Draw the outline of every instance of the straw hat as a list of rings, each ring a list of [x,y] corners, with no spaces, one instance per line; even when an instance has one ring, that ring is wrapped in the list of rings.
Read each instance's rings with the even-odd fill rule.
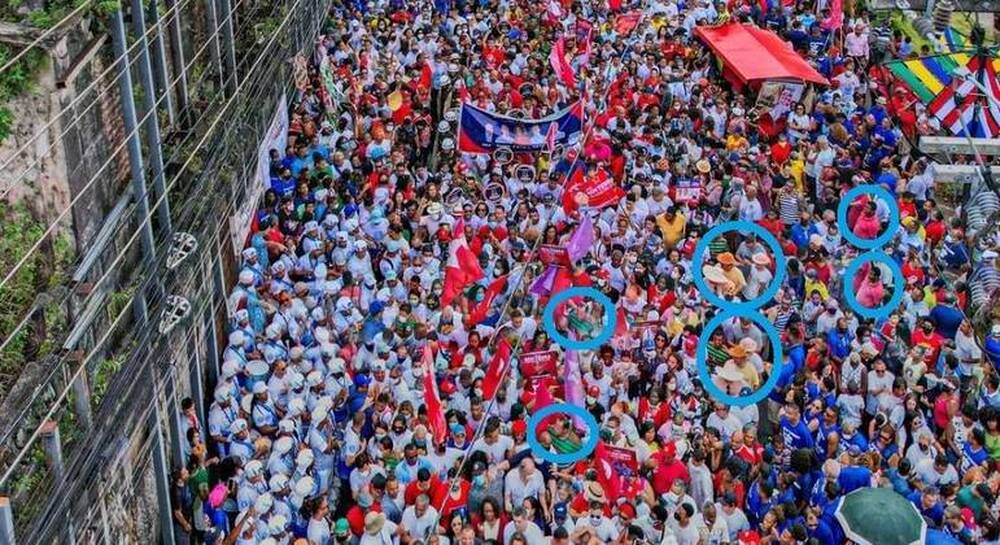
[[[728,351],[731,357],[736,358],[744,358],[748,356],[747,351],[742,344],[737,344],[729,349]]]
[[[770,258],[764,253],[757,253],[752,256],[752,260],[756,265],[766,266],[770,265]]]
[[[716,374],[716,378],[729,382],[740,382],[744,380],[743,373],[738,368],[734,362],[728,361]]]
[[[365,532],[370,535],[376,535],[381,531],[385,523],[385,515],[379,512],[369,512],[365,517],[364,523],[365,527]]]
[[[599,483],[595,482],[590,482],[585,490],[587,501],[604,501],[605,496],[603,488]]]
[[[723,252],[718,255],[716,259],[720,264],[725,265],[732,265],[736,264],[736,260],[734,255],[729,252]]]
[[[703,174],[707,174],[711,171],[711,166],[708,160],[704,159],[700,159],[702,160],[697,161],[695,165],[697,171]]]
[[[717,284],[725,284],[729,282],[721,267],[711,266],[705,266],[703,269],[703,277],[710,282]]]

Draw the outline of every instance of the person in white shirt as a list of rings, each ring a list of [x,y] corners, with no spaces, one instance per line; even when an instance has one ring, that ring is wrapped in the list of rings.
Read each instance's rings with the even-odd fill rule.
[[[505,494],[505,501],[509,509],[514,506],[520,506],[527,497],[534,497],[543,502],[543,509],[545,500],[545,483],[541,472],[537,470],[533,458],[525,457],[521,461],[517,469],[508,472],[504,480]]]
[[[517,506],[513,511],[513,516],[512,520],[508,522],[503,531],[503,541],[504,545],[511,545],[514,538],[515,534],[520,534],[524,539],[527,545],[541,544],[545,543],[545,536],[542,530],[533,522],[526,518],[523,507]]]
[[[434,507],[430,505],[430,499],[426,494],[422,494],[417,497],[414,505],[407,507],[403,512],[400,524],[403,533],[411,539],[426,539],[433,531],[439,516],[437,511]]]
[[[358,542],[358,545],[398,545],[399,541],[398,528],[396,524],[387,520],[383,514],[378,512],[369,512],[365,517],[365,528],[364,533]]]
[[[702,541],[705,545],[721,545],[731,543],[730,533],[725,518],[718,516],[715,505],[711,502],[706,502],[701,513],[695,515],[696,523],[700,522],[701,530],[704,537]]]

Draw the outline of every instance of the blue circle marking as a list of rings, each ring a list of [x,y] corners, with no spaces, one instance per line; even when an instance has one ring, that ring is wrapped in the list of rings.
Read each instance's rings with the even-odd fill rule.
[[[611,337],[615,329],[617,316],[615,306],[605,294],[591,287],[573,287],[560,292],[549,300],[543,313],[543,327],[550,337],[563,348],[573,350],[590,350],[595,349],[606,343]],[[557,331],[554,320],[554,312],[558,305],[571,297],[587,297],[598,302],[603,306],[605,315],[604,317],[605,325],[600,334],[594,338],[583,340],[574,340]]]
[[[900,306],[905,290],[905,278],[899,265],[883,251],[874,250],[865,253],[853,259],[845,270],[843,282],[845,299],[849,307],[861,317],[878,320],[886,317]],[[894,280],[893,293],[888,303],[876,308],[871,308],[861,305],[853,288],[853,281],[861,266],[868,262],[884,264],[889,268]]]
[[[739,311],[727,309],[713,317],[705,326],[700,336],[696,353],[696,364],[699,378],[706,392],[718,400],[728,405],[741,407],[757,403],[770,394],[776,387],[782,371],[783,357],[779,332],[763,315],[756,311]],[[745,396],[731,396],[716,385],[709,372],[707,361],[708,343],[712,333],[725,321],[735,317],[748,318],[761,327],[767,335],[772,347],[773,357],[773,365],[768,379],[757,391]]]
[[[900,210],[893,196],[883,187],[871,183],[854,187],[843,196],[838,206],[837,213],[837,222],[838,228],[846,241],[859,248],[869,250],[883,246],[891,241],[900,227]],[[853,233],[847,223],[848,212],[850,205],[860,195],[872,195],[886,202],[889,209],[889,224],[883,233],[874,239],[867,239],[859,237]]]
[[[533,455],[551,463],[558,465],[574,463],[588,457],[596,448],[599,438],[599,426],[594,416],[582,407],[566,403],[560,403],[547,406],[536,412],[531,416],[527,424],[526,439]],[[543,447],[538,441],[536,435],[536,429],[543,419],[555,413],[560,413],[579,418],[586,424],[589,429],[588,439],[577,451],[563,454],[553,453]]]
[[[743,312],[752,312],[774,298],[784,281],[787,274],[786,259],[779,242],[770,232],[760,225],[742,220],[725,222],[712,228],[700,239],[695,248],[694,255],[695,262],[692,273],[694,283],[703,297],[716,306],[726,311]],[[715,294],[705,282],[703,268],[705,262],[698,262],[706,253],[712,240],[730,231],[750,232],[754,234],[767,245],[773,255],[775,266],[775,273],[771,283],[765,291],[753,300],[744,302],[734,301],[728,301]]]

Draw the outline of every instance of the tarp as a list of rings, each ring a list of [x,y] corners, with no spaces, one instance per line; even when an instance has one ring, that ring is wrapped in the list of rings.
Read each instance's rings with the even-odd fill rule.
[[[697,26],[694,34],[704,41],[722,61],[724,65],[724,74],[734,85],[741,87],[749,83],[758,83],[766,80],[783,79],[790,79],[826,85],[828,81],[805,61],[788,43],[770,31],[749,25],[737,23],[730,23],[718,26]]]

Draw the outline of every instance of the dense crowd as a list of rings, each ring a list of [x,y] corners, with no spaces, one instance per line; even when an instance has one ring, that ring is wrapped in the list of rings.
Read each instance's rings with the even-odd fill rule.
[[[996,497],[1000,483],[1000,324],[978,336],[969,319],[968,275],[979,262],[993,268],[998,249],[974,250],[958,215],[936,202],[933,164],[900,151],[909,136],[937,128],[906,90],[881,79],[876,60],[919,53],[899,34],[875,48],[867,13],[852,13],[832,25],[831,2],[648,0],[633,2],[363,2],[336,4],[291,111],[287,149],[271,151],[270,180],[230,298],[231,327],[206,423],[199,421],[193,402],[186,405],[187,464],[174,472],[174,521],[178,543],[219,543],[231,533],[238,545],[659,544],[682,545],[848,543],[835,512],[844,495],[866,487],[888,487],[914,504],[929,525],[964,543],[1000,543]],[[728,20],[752,23],[779,33],[832,84],[815,87],[765,134],[759,129],[753,89],[738,91],[721,77],[715,57],[692,35],[696,27]],[[585,114],[580,142],[536,153],[462,154],[455,138],[461,101],[492,112],[540,120],[583,98]],[[844,193],[864,183],[883,187],[893,201],[865,195],[849,203],[846,226],[861,240],[894,230],[883,251],[902,270],[902,286],[887,267],[868,263],[850,280],[844,269],[862,252],[845,238],[836,214]],[[720,311],[695,284],[697,266],[714,297],[732,303],[754,300],[781,283],[759,310],[780,337],[780,360],[764,325],[743,316],[724,320],[698,345],[706,323]],[[593,350],[568,350],[542,318],[549,299],[570,286],[595,288],[613,301],[613,316],[589,298],[572,298],[554,311],[558,336],[584,341],[613,326],[613,337]],[[598,209],[567,192],[567,175],[577,165],[623,189],[621,197]],[[707,389],[696,367],[701,348],[715,388],[742,397],[774,382],[765,400],[745,405],[723,403]],[[542,406],[575,402],[598,422],[595,430],[576,417],[557,415],[530,431],[527,422]],[[708,241],[703,254],[695,252],[707,230],[730,219],[760,224],[779,245],[738,229]],[[447,278],[456,246],[470,250],[479,273],[456,291]],[[539,248],[568,246],[580,232],[588,244],[562,268],[542,267]],[[568,87],[554,70],[549,51],[560,41],[579,85]],[[556,352],[552,372],[528,377],[520,355]],[[572,454],[597,436],[598,447],[582,459],[562,464],[537,453]],[[855,309],[879,307],[899,290],[903,298],[886,316],[869,320]],[[326,82],[318,70],[324,55],[334,77]]]

